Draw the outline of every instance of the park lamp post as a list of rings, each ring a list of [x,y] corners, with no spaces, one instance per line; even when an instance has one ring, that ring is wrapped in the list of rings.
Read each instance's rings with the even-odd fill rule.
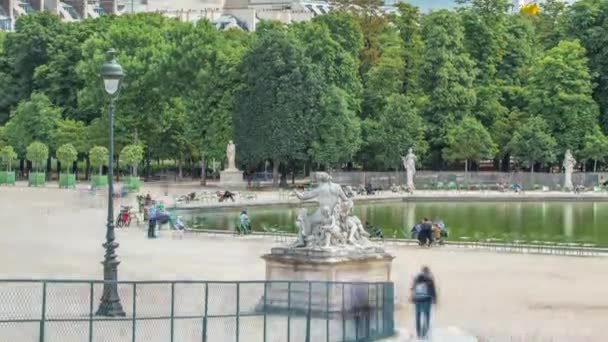
[[[107,221],[106,242],[102,245],[105,249],[104,261],[102,262],[104,270],[104,280],[103,293],[101,298],[101,302],[97,311],[96,315],[113,317],[120,316],[126,316],[120,301],[118,292],[117,275],[117,268],[119,264],[115,251],[119,245],[115,240],[113,205],[113,170],[114,138],[113,115],[114,106],[113,102],[115,97],[118,93],[124,74],[122,68],[117,62],[115,58],[116,53],[112,48],[106,52],[106,62],[101,66],[100,75],[103,81],[104,90],[109,95],[109,150],[108,173],[108,212]]]

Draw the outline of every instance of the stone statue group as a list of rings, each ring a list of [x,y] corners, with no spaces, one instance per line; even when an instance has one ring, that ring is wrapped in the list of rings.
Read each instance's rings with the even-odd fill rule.
[[[304,207],[298,211],[296,222],[298,229],[297,240],[292,247],[305,248],[316,248],[345,247],[349,246],[358,247],[364,247],[371,244],[368,239],[369,235],[365,230],[359,218],[353,214],[353,203],[343,191],[340,185],[331,182],[331,176],[324,172],[317,172],[316,177],[319,184],[315,189],[303,193],[295,191],[296,196],[301,200],[314,200],[320,204],[317,210],[310,216]]]

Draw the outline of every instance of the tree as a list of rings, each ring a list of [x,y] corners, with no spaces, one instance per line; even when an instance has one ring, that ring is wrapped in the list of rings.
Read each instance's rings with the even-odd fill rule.
[[[583,148],[580,153],[583,158],[587,160],[594,160],[594,165],[593,172],[597,172],[597,161],[604,161],[608,155],[608,137],[605,136],[600,127],[596,125],[593,130],[585,135],[583,146]]]
[[[68,119],[57,120],[57,125],[54,130],[52,130],[50,135],[52,147],[56,149],[60,146],[67,144],[71,144],[75,148],[78,153],[82,153],[86,152],[88,145],[86,127],[84,122]]]
[[[585,55],[585,51],[577,41],[561,41],[557,46],[546,52],[544,56],[537,61],[532,68],[528,86],[528,112],[532,115],[539,115],[548,123],[551,135],[555,138],[558,144],[558,153],[562,154],[566,149],[571,149],[576,154],[582,149],[583,139],[587,132],[593,129],[597,122],[598,108],[592,97],[592,88],[591,77],[587,65],[588,61]]]
[[[471,116],[465,116],[460,123],[448,129],[446,139],[447,145],[443,150],[443,157],[447,160],[453,161],[456,160],[465,160],[465,175],[468,170],[469,161],[477,161],[483,159],[493,158],[497,152],[497,147],[488,132],[480,122]]]
[[[4,146],[0,151],[0,158],[7,168],[7,172],[11,172],[11,166],[12,162],[16,161],[17,157],[17,155],[12,147],[13,146]]]
[[[76,149],[73,145],[68,143],[60,146],[57,150],[56,153],[57,158],[60,162],[66,166],[66,173],[69,174],[69,169],[71,164],[78,159],[78,153]]]
[[[468,6],[459,8],[463,23],[465,36],[464,43],[467,50],[475,61],[480,72],[477,75],[479,84],[486,85],[494,81],[498,66],[501,62],[506,51],[507,46],[506,35],[507,31],[506,27],[506,23],[508,15],[508,10],[511,5],[511,1],[507,0],[457,0],[457,2]]]
[[[608,129],[608,57],[608,20],[608,2],[600,0],[582,0],[574,2],[571,6],[566,8],[565,12],[561,18],[560,29],[561,34],[570,39],[578,39],[586,50],[589,61],[589,67],[593,75],[594,81],[597,85],[594,89],[594,97],[600,106],[601,114],[600,121],[605,131]]]
[[[379,36],[380,48],[379,48],[377,61],[364,76],[364,82],[365,88],[362,109],[362,118],[376,118],[383,109],[386,104],[386,99],[392,94],[399,93],[402,91],[404,76],[405,65],[403,59],[404,50],[402,41],[399,36],[399,32],[393,27],[387,25]]]
[[[528,163],[533,174],[535,163],[547,163],[555,161],[556,157],[555,151],[557,144],[555,139],[550,135],[547,123],[541,117],[535,116],[526,120],[515,132],[511,140],[507,145],[507,149],[517,161]]]
[[[395,21],[403,42],[403,58],[405,63],[405,67],[403,77],[403,87],[402,91],[407,94],[420,91],[420,75],[423,62],[424,43],[422,38],[421,31],[422,16],[418,7],[400,1],[397,5],[400,15],[395,17]]]
[[[309,153],[313,161],[326,166],[331,166],[350,161],[361,145],[361,129],[359,119],[354,111],[349,108],[348,99],[348,94],[342,89],[332,86],[327,94],[324,94],[321,99],[321,107],[323,111],[320,120],[316,134],[311,145]]]
[[[20,102],[16,110],[13,112],[9,121],[6,125],[5,132],[7,140],[15,149],[20,156],[24,156],[28,145],[34,141],[39,141],[47,144],[51,142],[51,133],[56,126],[61,117],[61,110],[53,105],[45,94],[33,93],[29,101]]]
[[[102,169],[104,165],[107,165],[109,158],[109,153],[107,148],[100,146],[94,146],[89,152],[90,163],[93,168],[99,168],[99,176],[103,175],[102,174]]]
[[[307,148],[319,122],[314,120],[318,112],[319,100],[326,84],[318,67],[307,58],[299,42],[282,27],[269,24],[260,27],[256,33],[256,38],[251,49],[243,57],[240,67],[242,84],[235,96],[234,124],[235,140],[237,148],[237,156],[240,161],[251,166],[270,159],[273,163],[274,185],[278,184],[279,164],[307,160]]]
[[[550,49],[556,46],[562,37],[558,26],[566,8],[566,2],[559,0],[547,0],[541,3],[539,13],[535,21],[535,31],[539,39],[540,44],[546,49]]]
[[[398,169],[401,164],[401,157],[407,148],[413,148],[419,156],[424,155],[428,147],[425,137],[426,126],[412,98],[399,94],[393,94],[387,100],[387,104],[377,120],[367,120],[364,122],[365,126],[367,159],[373,164],[386,168]]]
[[[140,145],[127,145],[121,150],[120,155],[120,159],[127,165],[131,166],[131,173],[133,177],[138,176],[134,172],[136,167],[143,159],[143,147]]]
[[[48,147],[44,144],[38,141],[34,141],[28,145],[27,150],[26,156],[28,160],[32,162],[32,164],[38,173],[46,161],[48,157],[49,153]]]
[[[33,80],[36,68],[47,63],[49,58],[49,47],[63,29],[63,25],[58,17],[46,11],[42,11],[19,17],[15,24],[15,32],[10,34],[5,37],[3,50],[4,62],[0,61],[0,98],[0,111],[8,111],[21,101],[29,98],[35,88]]]
[[[466,116],[470,114],[476,103],[476,95],[473,87],[473,83],[477,72],[472,61],[464,48],[464,29],[459,17],[453,13],[446,10],[439,10],[431,13],[424,17],[422,33],[425,43],[424,54],[424,63],[422,67],[422,87],[428,98],[428,104],[424,112],[424,116],[429,123],[430,142],[432,151],[431,158],[436,166],[441,160],[440,152],[446,144],[445,140],[447,129]]]

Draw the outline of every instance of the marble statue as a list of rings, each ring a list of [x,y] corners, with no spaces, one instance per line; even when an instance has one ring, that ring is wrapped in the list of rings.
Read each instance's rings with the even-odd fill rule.
[[[235,145],[232,140],[230,140],[227,146],[226,153],[228,164],[227,170],[237,170],[236,166],[235,165]]]
[[[565,173],[564,188],[570,190],[574,188],[572,181],[572,175],[576,162],[569,149],[567,149],[564,156],[563,166]]]
[[[359,218],[353,215],[353,202],[345,194],[340,185],[331,182],[331,176],[324,172],[318,172],[315,177],[320,183],[315,189],[302,193],[295,190],[295,194],[301,201],[314,200],[320,205],[317,210],[309,216],[306,209],[299,209],[296,221],[298,230],[296,242],[291,247],[304,248],[312,248],[317,247],[322,248],[356,246],[366,246],[370,244],[368,239],[369,235],[364,229]]]
[[[416,172],[415,165],[416,159],[417,161],[417,156],[413,152],[412,148],[409,148],[408,153],[405,157],[402,157],[403,164],[406,171],[407,185],[408,190],[411,191],[415,190],[414,180],[414,176]]]

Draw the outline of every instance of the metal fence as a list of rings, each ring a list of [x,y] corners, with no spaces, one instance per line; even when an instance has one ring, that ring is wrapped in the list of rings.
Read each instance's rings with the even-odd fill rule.
[[[394,283],[285,282],[279,281],[210,282],[200,281],[166,281],[116,282],[125,314],[124,318],[95,316],[104,285],[103,281],[57,280],[0,280],[0,342],[94,341],[98,342],[131,341],[161,342],[286,341],[372,341],[394,335]]]

